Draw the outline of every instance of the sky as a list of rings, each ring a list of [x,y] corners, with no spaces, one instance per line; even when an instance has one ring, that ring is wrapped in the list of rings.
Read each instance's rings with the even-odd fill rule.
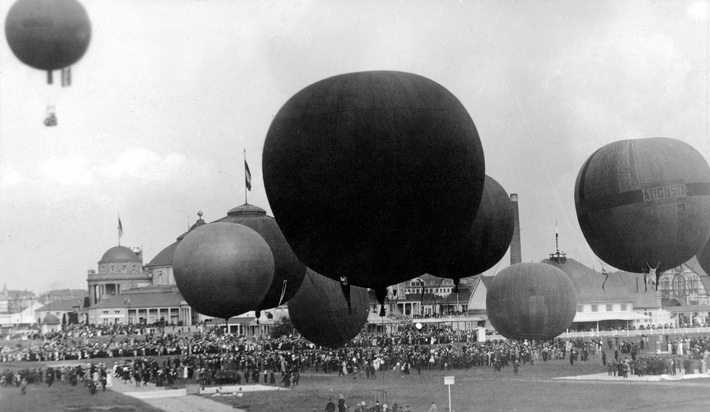
[[[444,86],[460,100],[476,124],[485,153],[486,173],[519,198],[523,261],[540,261],[555,251],[555,227],[559,230],[560,250],[591,268],[609,267],[595,256],[584,239],[574,210],[574,181],[583,163],[597,148],[621,139],[668,136],[688,143],[708,158],[709,1],[656,0],[630,1],[553,0],[545,1],[372,1],[82,0],[92,24],[92,40],[84,57],[72,67],[72,87],[47,86],[45,73],[23,65],[12,53],[5,39],[0,42],[0,283],[10,288],[41,292],[61,288],[85,289],[88,269],[95,269],[104,252],[118,243],[118,216],[124,229],[120,245],[143,248],[145,264],[195,222],[199,210],[207,222],[222,218],[231,208],[245,203],[243,158],[245,154],[254,180],[247,201],[272,213],[264,190],[261,167],[262,147],[272,119],[286,101],[305,86],[334,75],[367,70],[395,70],[420,74]],[[43,126],[47,105],[55,105],[59,126]],[[14,1],[0,0],[0,25],[4,34],[5,18]],[[510,265],[507,254],[490,274]]]

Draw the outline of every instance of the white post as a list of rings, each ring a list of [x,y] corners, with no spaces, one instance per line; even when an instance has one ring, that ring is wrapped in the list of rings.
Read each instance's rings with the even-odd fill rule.
[[[451,385],[446,385],[448,386],[449,400],[449,412],[451,412]]]

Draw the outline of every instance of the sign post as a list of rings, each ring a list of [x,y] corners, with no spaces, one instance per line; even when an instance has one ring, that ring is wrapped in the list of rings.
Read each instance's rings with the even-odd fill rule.
[[[446,376],[448,377],[444,377],[444,384],[448,386],[449,404],[449,412],[453,411],[452,410],[451,403],[451,385],[453,385],[455,380],[455,376]]]

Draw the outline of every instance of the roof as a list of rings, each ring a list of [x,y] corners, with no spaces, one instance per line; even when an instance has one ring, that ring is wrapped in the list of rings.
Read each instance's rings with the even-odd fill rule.
[[[472,292],[471,288],[465,285],[459,284],[458,289],[458,294],[453,292],[448,295],[442,300],[441,304],[467,304],[471,296]]]
[[[146,268],[153,267],[172,266],[172,263],[175,251],[180,241],[176,241],[162,250],[145,266]]]
[[[569,258],[562,264],[546,259],[541,262],[555,266],[567,274],[577,290],[579,302],[633,302],[635,308],[651,308],[662,307],[656,296],[655,289],[651,286],[645,287],[643,275],[634,273],[620,271],[608,274],[608,277],[588,267],[573,259]]]
[[[124,246],[115,246],[105,252],[101,259],[98,263],[109,262],[140,262],[141,258],[132,250]]]
[[[664,311],[665,310],[672,313],[679,313],[702,312],[710,312],[710,305],[688,305],[686,306],[670,306],[664,307]]]
[[[710,278],[710,277],[707,272],[703,269],[698,260],[696,256],[695,256],[685,263],[686,267],[687,266],[702,278],[706,278],[706,279]]]
[[[170,307],[178,307],[186,304],[184,299],[180,293],[163,293],[158,292],[154,293],[142,293],[114,295],[110,296],[94,305],[89,309],[98,308],[140,308],[149,307],[153,308]]]
[[[76,299],[68,299],[52,301],[36,310],[40,311],[70,311],[77,307],[83,307],[84,299],[82,298],[78,298]]]
[[[59,324],[60,322],[59,318],[54,315],[50,314],[49,314],[45,316],[45,317],[42,321],[42,323],[49,324]]]
[[[494,276],[486,276],[480,275],[482,276],[479,276],[480,281],[483,283],[487,290],[489,290],[492,282],[494,278]]]
[[[608,312],[577,312],[574,318],[573,322],[595,322],[609,320],[629,320],[627,321],[636,320],[651,319],[651,317],[632,311],[612,311]]]

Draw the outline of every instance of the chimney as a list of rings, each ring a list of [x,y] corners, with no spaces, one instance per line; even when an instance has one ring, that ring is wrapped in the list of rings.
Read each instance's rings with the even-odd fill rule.
[[[515,192],[510,194],[510,199],[513,210],[514,216],[514,229],[513,236],[510,247],[510,264],[513,265],[522,262],[521,250],[520,229],[519,213],[518,204],[518,196]]]

